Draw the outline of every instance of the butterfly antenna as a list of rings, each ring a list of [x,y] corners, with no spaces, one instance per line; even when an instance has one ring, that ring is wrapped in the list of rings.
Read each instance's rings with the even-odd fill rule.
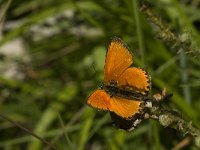
[[[13,121],[5,116],[1,114],[0,113],[0,117],[4,119],[5,120],[6,120],[17,127],[31,135],[39,140],[50,147],[51,148],[55,150],[59,150],[57,148],[52,145],[47,141],[34,133],[28,129],[21,125]]]

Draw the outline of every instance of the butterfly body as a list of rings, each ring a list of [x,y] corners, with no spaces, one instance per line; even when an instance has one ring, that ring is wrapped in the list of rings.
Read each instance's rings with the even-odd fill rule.
[[[125,88],[117,86],[117,83],[113,81],[108,84],[105,84],[100,88],[106,91],[106,93],[107,93],[111,96],[109,97],[116,96],[121,97],[131,100],[144,100],[148,98],[147,96],[140,93],[134,91],[127,88]]]
[[[102,90],[103,88],[110,96],[117,95],[115,94],[119,93],[119,87],[117,87],[117,82],[115,81],[110,81],[107,85],[106,83],[102,86]]]
[[[88,98],[86,102],[91,107],[103,110],[107,110],[111,112],[111,117],[114,121],[123,120],[132,121],[134,127],[138,121],[138,116],[143,115],[144,111],[143,107],[146,99],[148,95],[148,92],[150,88],[150,79],[146,71],[142,69],[131,66],[133,62],[133,56],[129,51],[126,45],[120,38],[114,37],[111,41],[108,47],[106,55],[106,59],[104,67],[104,83],[101,88],[92,93]],[[126,129],[120,125],[122,124],[118,122],[118,127]]]

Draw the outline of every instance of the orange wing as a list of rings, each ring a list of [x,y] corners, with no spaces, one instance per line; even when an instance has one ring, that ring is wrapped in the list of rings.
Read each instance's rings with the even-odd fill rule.
[[[116,37],[114,37],[111,41],[111,43],[110,43],[107,51],[105,64],[104,69],[104,82],[107,83],[111,81],[112,80],[117,81],[120,76],[133,62],[131,53],[129,52],[127,47],[124,42],[120,39]]]
[[[112,97],[110,101],[110,111],[114,112],[114,113],[123,118],[127,119],[131,119],[136,113],[140,113],[141,109],[142,111],[142,106],[140,105],[144,102],[135,100],[129,100],[124,98],[118,97]]]
[[[123,74],[119,77],[118,82],[118,86],[119,86],[125,89],[134,91],[138,92],[142,94],[146,94],[149,91],[150,87],[150,79],[147,73],[143,70],[139,68],[132,67],[130,68],[129,68],[123,72]]]
[[[109,110],[109,111],[113,112],[119,116],[126,119],[131,119],[136,113],[140,113],[140,110],[142,110],[141,104],[144,102],[140,101],[134,100],[129,100],[124,98],[118,97],[114,97],[116,96],[111,97],[103,90],[97,90],[87,99],[86,103],[90,106],[94,108],[105,110]]]
[[[92,94],[87,100],[86,103],[90,106],[94,108],[105,110],[109,110],[110,108],[110,95],[109,95],[103,90],[97,90],[93,93]]]

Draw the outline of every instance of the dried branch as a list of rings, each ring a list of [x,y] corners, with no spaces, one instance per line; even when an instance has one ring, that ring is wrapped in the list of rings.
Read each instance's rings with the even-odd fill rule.
[[[148,111],[145,115],[145,118],[151,118],[156,120],[159,121],[160,124],[165,127],[169,127],[174,129],[180,132],[184,135],[188,135],[192,136],[195,144],[199,149],[200,147],[200,130],[196,128],[192,125],[192,121],[187,121],[182,118],[178,113],[173,111],[174,110],[167,110],[161,106],[162,102],[170,99],[170,96],[165,94],[165,89],[162,94],[158,94],[154,95],[152,99],[151,98],[152,103],[152,107],[150,107]]]

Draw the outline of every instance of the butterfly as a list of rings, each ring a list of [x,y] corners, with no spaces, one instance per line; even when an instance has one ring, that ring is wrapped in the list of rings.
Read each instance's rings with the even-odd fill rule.
[[[118,127],[126,129],[136,125],[138,118],[140,118],[140,114],[143,114],[144,97],[147,96],[150,89],[150,78],[146,71],[140,68],[132,67],[131,66],[133,63],[133,57],[125,43],[121,39],[117,37],[113,37],[109,45],[107,50],[105,63],[104,68],[104,82],[101,88],[102,89],[98,89],[91,94],[86,101],[87,104],[93,108],[96,108],[100,110],[107,110],[111,113],[111,118],[114,120]],[[128,125],[123,125],[125,120]],[[129,125],[129,122],[133,124]]]

